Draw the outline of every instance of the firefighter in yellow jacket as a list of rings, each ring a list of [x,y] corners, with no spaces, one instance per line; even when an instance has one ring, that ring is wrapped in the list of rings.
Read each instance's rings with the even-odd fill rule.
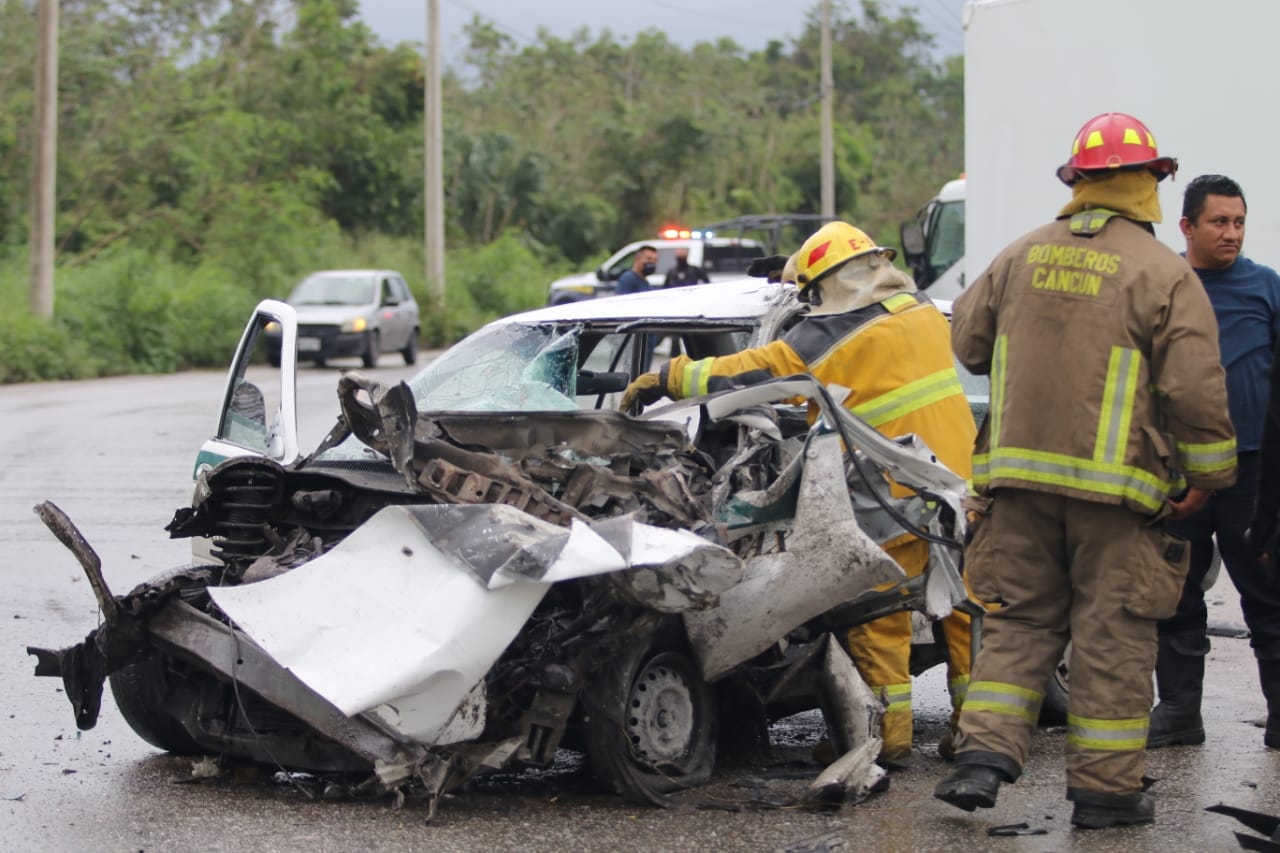
[[[1160,221],[1157,182],[1177,170],[1175,159],[1160,156],[1150,131],[1133,116],[1109,112],[1088,121],[1075,137],[1072,154],[1057,176],[1072,188],[1072,199],[1054,220],[1010,244],[953,304],[953,341],[957,357],[970,371],[991,376],[991,401],[974,456],[973,486],[989,504],[972,527],[965,568],[974,594],[988,605],[978,662],[961,712],[955,770],[936,787],[935,796],[966,811],[995,805],[999,784],[1016,780],[1027,757],[1045,686],[1068,641],[1072,642],[1066,754],[1067,798],[1074,802],[1072,824],[1087,828],[1151,822],[1155,804],[1142,785],[1158,621],[1174,613],[1188,565],[1189,545],[1165,533],[1162,521],[1194,512],[1212,490],[1229,486],[1235,479],[1235,439],[1228,413],[1215,316],[1203,287],[1188,263],[1156,239],[1151,224]]]
[[[802,373],[812,374],[820,383],[852,389],[843,404],[888,437],[914,433],[955,473],[968,479],[976,427],[953,362],[948,321],[905,274],[893,267],[894,250],[877,246],[864,232],[844,222],[833,222],[813,234],[789,261],[782,280],[797,282],[800,299],[811,305],[808,315],[780,340],[728,356],[695,360],[681,355],[631,383],[621,406],[628,410],[634,401],[650,402],[663,394],[678,399]],[[887,699],[880,762],[889,765],[901,764],[910,756],[912,737],[910,654],[911,628],[909,612],[900,612],[852,629],[847,639],[856,664],[866,682]],[[970,664],[970,628],[968,615],[955,611],[941,622],[949,653],[949,684],[956,713],[967,687]],[[928,566],[929,544],[908,533],[886,544],[886,550],[912,578]]]

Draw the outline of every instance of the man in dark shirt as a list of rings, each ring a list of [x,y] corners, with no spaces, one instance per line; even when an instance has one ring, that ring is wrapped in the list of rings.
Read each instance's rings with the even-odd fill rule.
[[[678,248],[676,252],[676,265],[665,274],[664,288],[670,288],[702,283],[709,283],[710,279],[706,272],[699,266],[693,265],[688,262],[689,248]]]
[[[655,272],[658,252],[654,246],[645,244],[637,250],[631,269],[625,271],[617,281],[615,293],[619,295],[631,293],[648,291],[650,287],[647,277]]]
[[[1280,749],[1280,586],[1268,584],[1245,535],[1258,493],[1260,453],[1273,354],[1280,337],[1280,274],[1241,255],[1247,207],[1239,184],[1221,175],[1204,175],[1193,180],[1186,188],[1180,227],[1186,241],[1186,258],[1202,281],[1216,315],[1222,364],[1226,372],[1229,411],[1237,438],[1238,479],[1234,486],[1215,492],[1198,512],[1168,528],[1191,541],[1191,565],[1175,615],[1160,623],[1156,673],[1159,701],[1150,718],[1147,748],[1205,742],[1205,732],[1200,711],[1205,662],[1209,644],[1203,584],[1212,561],[1215,535],[1222,561],[1239,593],[1269,710],[1265,744]]]

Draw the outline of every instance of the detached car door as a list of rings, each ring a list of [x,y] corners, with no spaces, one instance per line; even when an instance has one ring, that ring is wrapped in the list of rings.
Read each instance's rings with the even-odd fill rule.
[[[297,315],[293,306],[274,300],[264,300],[256,308],[241,338],[228,373],[216,433],[201,446],[193,473],[193,479],[228,458],[259,454],[287,464],[299,457],[296,401]]]

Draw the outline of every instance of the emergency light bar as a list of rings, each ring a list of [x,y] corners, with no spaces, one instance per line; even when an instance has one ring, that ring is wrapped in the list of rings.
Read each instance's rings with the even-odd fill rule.
[[[711,238],[714,233],[709,231],[692,230],[676,226],[667,226],[659,231],[659,237],[663,239],[698,239]]]

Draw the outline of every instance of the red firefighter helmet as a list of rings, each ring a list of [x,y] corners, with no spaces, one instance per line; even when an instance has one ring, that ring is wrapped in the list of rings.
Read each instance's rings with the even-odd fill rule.
[[[1131,115],[1115,112],[1101,114],[1087,121],[1074,137],[1070,160],[1057,169],[1057,177],[1071,187],[1086,173],[1145,167],[1151,171],[1161,180],[1177,171],[1178,164],[1176,158],[1159,156],[1154,137],[1146,125]]]

